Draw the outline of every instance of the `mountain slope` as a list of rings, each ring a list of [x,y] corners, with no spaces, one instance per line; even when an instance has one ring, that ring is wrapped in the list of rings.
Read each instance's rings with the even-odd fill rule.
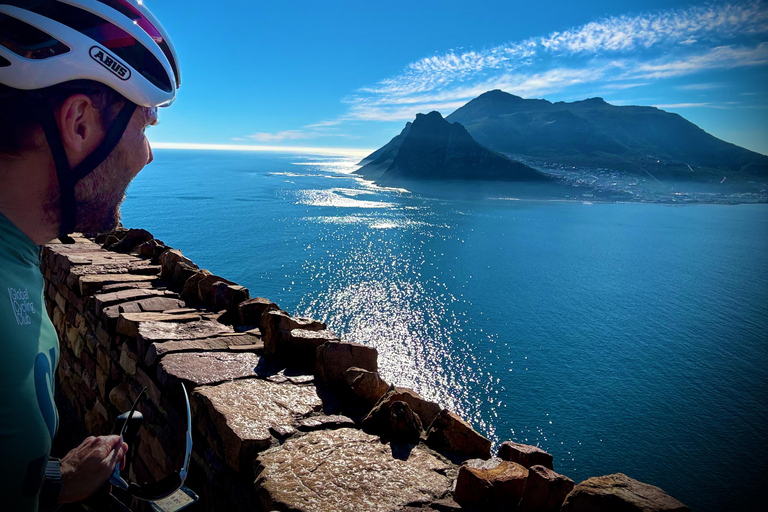
[[[768,157],[720,140],[678,115],[652,107],[610,105],[599,98],[569,103],[521,98],[495,89],[477,97],[447,117],[448,121],[461,123],[478,142],[495,151],[554,164],[596,167],[608,167],[633,173],[653,172],[658,175],[689,179],[719,179],[723,177],[749,179],[768,179]]]
[[[426,114],[417,114],[415,121],[407,124],[403,131],[386,145],[359,162],[363,167],[355,172],[371,179],[388,182],[403,180],[457,180],[548,181],[548,177],[523,164],[513,161],[478,144],[461,124],[447,122],[437,111]]]

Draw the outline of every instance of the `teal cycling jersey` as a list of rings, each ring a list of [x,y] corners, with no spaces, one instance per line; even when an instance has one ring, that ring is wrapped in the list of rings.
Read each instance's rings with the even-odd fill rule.
[[[33,511],[38,510],[38,498],[54,435],[58,425],[58,416],[54,401],[54,389],[55,371],[59,355],[58,337],[46,311],[44,300],[44,282],[39,267],[39,248],[0,213],[0,454],[0,493],[4,510]]]

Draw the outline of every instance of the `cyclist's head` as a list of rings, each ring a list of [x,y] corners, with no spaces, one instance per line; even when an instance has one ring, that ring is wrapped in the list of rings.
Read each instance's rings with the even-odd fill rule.
[[[59,196],[57,205],[61,212],[60,233],[66,235],[82,225],[80,197],[75,198],[75,186],[95,169],[114,160],[112,153],[128,127],[135,125],[142,131],[141,119],[151,122],[154,108],[172,104],[181,81],[177,56],[169,37],[141,0],[0,0],[0,148],[0,154],[11,155],[36,148],[48,142],[57,171]],[[81,98],[96,112],[104,132],[103,142],[72,169],[69,164],[59,126],[61,109],[73,97]]]
[[[177,56],[169,37],[156,19],[140,0],[0,0],[0,84],[19,90],[37,90],[75,80],[91,80],[108,86],[136,105],[150,107],[165,106],[173,101],[181,81]]]

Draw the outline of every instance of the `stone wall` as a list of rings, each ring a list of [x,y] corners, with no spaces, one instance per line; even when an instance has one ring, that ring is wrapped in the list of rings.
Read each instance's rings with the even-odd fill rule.
[[[626,500],[635,484],[656,490],[657,510],[687,510],[659,489],[619,475],[588,480],[574,489],[574,482],[552,470],[552,457],[534,447],[505,442],[496,457],[491,456],[491,442],[456,415],[410,390],[387,384],[378,374],[378,354],[372,346],[343,342],[320,321],[292,316],[265,298],[251,298],[247,289],[201,268],[145,231],[120,229],[92,239],[77,236],[75,245],[48,244],[41,257],[49,313],[60,336],[61,354],[56,383],[68,404],[59,403],[92,435],[108,435],[117,415],[128,410],[143,388],[148,388],[138,408],[146,418],[132,452],[132,480],[154,481],[180,468],[184,450],[185,412],[180,382],[186,384],[192,403],[194,450],[188,485],[202,496],[197,510],[300,511],[526,510],[587,510],[606,496],[620,495]],[[75,427],[61,424],[61,432]]]

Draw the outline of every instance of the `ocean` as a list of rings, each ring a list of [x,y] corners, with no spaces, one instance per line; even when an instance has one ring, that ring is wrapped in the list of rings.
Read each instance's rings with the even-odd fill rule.
[[[145,228],[208,270],[248,287],[252,296],[268,297],[289,312],[321,319],[344,339],[377,347],[381,374],[389,382],[411,388],[459,413],[496,444],[508,440],[537,445],[554,455],[555,470],[575,480],[618,472],[660,487],[696,511],[764,510],[763,488],[768,477],[768,205],[687,205],[521,200],[514,185],[436,185],[427,193],[379,187],[349,174],[358,167],[348,158],[273,153],[155,150],[155,161],[132,182],[122,209],[124,226]]]

